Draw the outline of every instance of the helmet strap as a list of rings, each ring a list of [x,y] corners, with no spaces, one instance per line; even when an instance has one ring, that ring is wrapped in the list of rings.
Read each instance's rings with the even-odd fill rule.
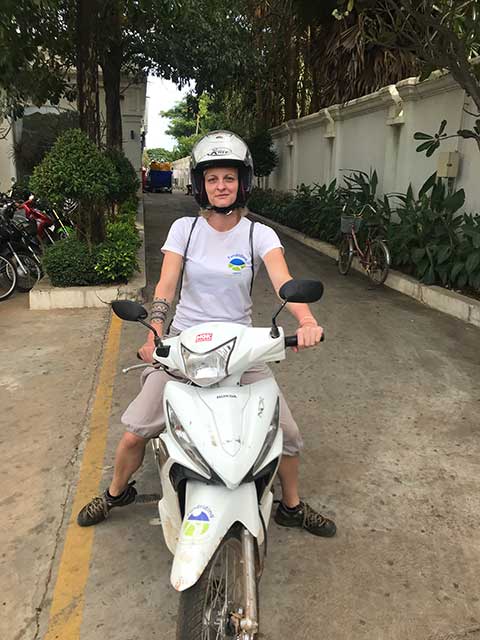
[[[233,204],[235,205],[231,205],[227,207],[218,207],[210,205],[206,206],[205,209],[209,211],[213,211],[224,215],[229,215],[233,212],[236,207],[236,203]]]

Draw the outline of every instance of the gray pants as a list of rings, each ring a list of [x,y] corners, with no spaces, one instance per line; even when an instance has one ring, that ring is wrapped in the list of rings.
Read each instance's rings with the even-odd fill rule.
[[[141,391],[128,407],[122,416],[121,420],[127,427],[126,431],[147,439],[155,437],[164,429],[165,419],[163,408],[163,396],[165,384],[173,378],[163,371],[149,368],[142,373],[141,380]],[[292,456],[297,455],[303,447],[303,442],[297,425],[290,411],[282,393],[280,391],[280,426],[283,432],[283,455]],[[262,364],[250,369],[244,373],[241,379],[241,384],[250,384],[269,377],[274,377],[268,365]]]

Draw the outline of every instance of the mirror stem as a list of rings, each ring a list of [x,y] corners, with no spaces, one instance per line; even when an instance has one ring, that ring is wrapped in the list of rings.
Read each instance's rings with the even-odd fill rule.
[[[148,323],[143,320],[139,319],[138,322],[139,322],[150,330],[154,335],[154,342],[156,347],[161,346],[162,346],[162,341],[155,328]]]
[[[273,338],[278,338],[280,334],[279,331],[278,327],[276,324],[276,319],[279,314],[283,309],[287,303],[287,300],[285,300],[280,307],[276,314],[273,316],[272,321],[272,326],[271,330],[270,335]]]

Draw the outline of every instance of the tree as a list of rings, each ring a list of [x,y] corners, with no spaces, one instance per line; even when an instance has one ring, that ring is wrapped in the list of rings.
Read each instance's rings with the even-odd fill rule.
[[[98,67],[97,40],[95,36],[98,24],[99,7],[98,0],[77,0],[76,13],[76,71],[78,95],[77,102],[80,120],[80,127],[96,145],[100,146],[100,125],[99,102]]]
[[[474,58],[480,54],[480,23],[478,19],[480,8],[480,0],[437,0],[434,4],[428,0],[402,0],[401,4],[394,0],[357,0],[356,9],[365,17],[370,42],[382,43],[385,47],[409,52],[419,60],[421,67],[421,77],[426,78],[432,71],[445,68],[473,100],[478,113],[472,114],[477,120],[473,130],[460,130],[457,135],[475,140],[480,150],[480,66],[473,63]],[[432,137],[436,143],[447,135],[443,133],[445,128],[442,122],[438,135]],[[431,153],[439,144],[428,145],[424,143],[423,150]],[[345,10],[349,9],[342,3]]]
[[[38,195],[57,205],[68,199],[78,200],[79,204],[76,220],[80,236],[90,247],[103,241],[105,236],[104,212],[113,192],[119,191],[119,176],[113,164],[80,129],[71,129],[58,138],[55,144],[34,171],[30,182],[33,189]]]
[[[2,0],[0,7],[0,85],[1,89],[0,116],[11,120],[22,116],[25,106],[32,103],[39,106],[48,101],[56,105],[62,97],[72,98],[72,91],[67,79],[68,63],[62,55],[64,51],[65,26],[60,9],[60,0]]]
[[[251,152],[254,166],[254,172],[257,177],[262,177],[270,175],[270,174],[278,163],[278,156],[273,148],[272,137],[269,131],[264,130],[255,134],[254,136],[247,141],[249,148]]]
[[[173,153],[173,158],[177,159],[189,155],[195,143],[206,133],[213,130],[229,128],[220,102],[205,92],[198,96],[190,93],[182,100],[176,103],[171,109],[161,112],[162,116],[171,120],[166,132],[177,140]],[[234,132],[241,134],[238,129]]]
[[[174,152],[163,148],[148,148],[150,149],[145,149],[144,153],[146,164],[148,164],[152,161],[163,162],[170,162],[174,160],[175,156]]]

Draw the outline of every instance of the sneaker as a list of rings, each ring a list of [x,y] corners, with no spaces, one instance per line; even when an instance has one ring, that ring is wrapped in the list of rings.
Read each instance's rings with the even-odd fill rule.
[[[294,509],[287,509],[281,501],[274,516],[275,522],[281,526],[302,528],[315,535],[325,537],[331,537],[335,535],[336,531],[336,526],[334,522],[318,513],[305,502],[300,502],[298,506]]]
[[[86,505],[82,508],[77,517],[77,521],[78,525],[84,527],[98,524],[107,518],[111,509],[115,507],[120,507],[125,506],[134,502],[137,495],[137,491],[134,487],[135,481],[132,481],[120,495],[114,498],[109,495],[107,490],[100,496],[95,497]]]

